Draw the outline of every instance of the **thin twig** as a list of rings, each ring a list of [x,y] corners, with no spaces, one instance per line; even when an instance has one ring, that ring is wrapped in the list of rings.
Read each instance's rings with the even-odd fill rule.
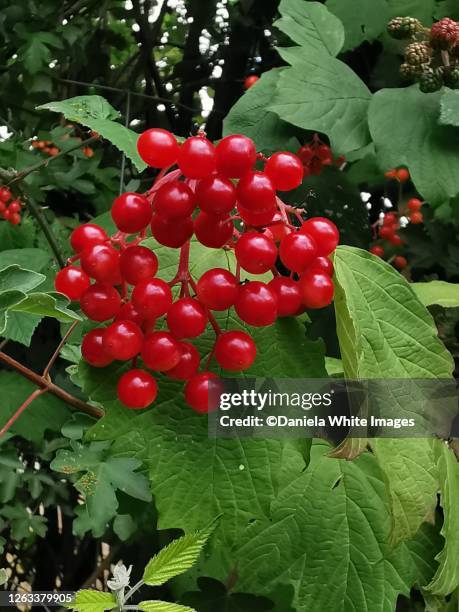
[[[32,403],[34,399],[48,391],[48,388],[41,388],[35,390],[23,403],[10,418],[5,425],[1,428],[0,433],[0,438],[9,430],[14,423],[21,415],[28,406]]]
[[[77,325],[79,321],[75,321],[68,330],[57,347],[44,370],[42,375],[44,378],[48,378],[51,369],[60,353],[62,348],[65,344]]]
[[[122,158],[120,176],[120,180],[119,194],[120,196],[124,189],[124,179],[126,159],[126,155],[123,150]],[[127,91],[126,105],[125,126],[127,128],[129,127],[130,115],[131,96],[130,91]]]
[[[57,241],[44,213],[39,205],[37,205],[26,193],[25,197],[27,206],[31,214],[36,220],[46,239],[61,268],[65,267],[66,263],[64,258],[61,253]]]

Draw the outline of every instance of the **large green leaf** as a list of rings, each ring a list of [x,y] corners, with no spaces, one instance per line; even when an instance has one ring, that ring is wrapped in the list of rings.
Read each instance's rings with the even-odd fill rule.
[[[318,2],[307,2],[303,0],[281,0],[278,11],[283,16],[273,24],[283,32],[288,35],[290,39],[302,47],[305,54],[316,53],[326,53],[335,56],[340,52],[344,41],[344,29],[342,23],[322,4]]]
[[[69,300],[63,294],[51,292],[53,293],[30,293],[23,300],[11,307],[11,310],[15,312],[28,313],[34,315],[52,317],[62,322],[70,322],[81,320],[81,316],[68,308]]]
[[[196,612],[192,608],[174,603],[167,602],[156,600],[149,601],[143,601],[138,604],[138,608],[144,612]]]
[[[426,306],[437,304],[444,307],[459,307],[459,285],[442,281],[431,281],[429,282],[423,282],[413,283],[412,287],[420,301]]]
[[[40,110],[47,110],[63,114],[68,120],[80,123],[95,131],[123,152],[135,165],[140,172],[147,166],[140,157],[137,151],[137,144],[138,134],[113,120],[119,118],[119,114],[102,96],[78,96],[65,100],[52,102],[36,107]]]
[[[435,0],[387,0],[390,12],[390,19],[399,16],[410,16],[418,19],[426,26],[430,26],[434,12],[436,8],[436,4]]]
[[[41,272],[49,265],[51,257],[49,253],[41,249],[35,248],[23,248],[19,249],[11,249],[0,251],[0,270],[14,264],[19,266],[25,269],[37,272]]]
[[[370,129],[375,145],[381,169],[385,170],[405,164],[409,168],[412,179],[421,196],[434,206],[438,206],[459,193],[459,152],[455,143],[459,135],[459,130],[455,127],[439,125],[438,121],[442,92],[431,94],[423,94],[416,85],[405,89],[389,89],[381,90],[373,96],[369,112],[369,121]]]
[[[304,129],[323,132],[329,136],[332,146],[337,153],[344,154],[363,147],[370,141],[367,122],[367,113],[371,95],[367,87],[347,65],[337,59],[323,55],[303,55],[300,47],[295,48],[279,50],[285,60],[293,64],[291,68],[284,69],[280,74],[277,90],[269,109],[275,112],[283,120]]]
[[[378,37],[381,33],[385,31],[387,23],[389,19],[389,10],[386,0],[327,0],[326,7],[335,15],[339,18],[344,25],[345,31],[345,39],[343,51],[351,50],[358,46],[365,41],[370,41]]]
[[[73,603],[65,605],[65,607],[75,610],[75,612],[103,612],[106,610],[110,610],[116,607],[117,603],[115,596],[111,593],[107,593],[89,589],[85,589],[77,592]]]
[[[459,91],[446,88],[441,98],[439,123],[443,125],[451,125],[459,128]]]

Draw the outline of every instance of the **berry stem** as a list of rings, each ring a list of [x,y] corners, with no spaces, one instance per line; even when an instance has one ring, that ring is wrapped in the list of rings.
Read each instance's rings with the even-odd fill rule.
[[[59,355],[61,350],[78,324],[78,321],[75,321],[70,327],[66,333],[63,337],[60,342],[49,361],[43,372],[43,378],[48,378],[51,369]]]
[[[36,220],[46,239],[58,263],[60,268],[64,268],[66,264],[65,260],[61,253],[57,240],[40,206],[35,203],[31,198],[23,196],[23,202],[25,199],[28,208],[31,214]],[[55,158],[49,158],[54,160]]]

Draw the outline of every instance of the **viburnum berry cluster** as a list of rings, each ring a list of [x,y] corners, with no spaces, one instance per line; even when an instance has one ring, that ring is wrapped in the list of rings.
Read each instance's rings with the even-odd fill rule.
[[[316,133],[310,142],[300,147],[296,154],[299,157],[303,164],[305,176],[314,175],[319,175],[322,173],[324,166],[329,166],[334,165],[341,167],[346,159],[342,156],[335,158],[329,145],[325,144]]]
[[[0,218],[8,222],[13,225],[18,225],[21,221],[22,204],[20,198],[14,197],[9,187],[3,186],[0,189]]]
[[[75,229],[70,239],[75,255],[68,266],[58,273],[55,280],[55,288],[79,304],[89,320],[104,324],[86,334],[82,344],[82,356],[91,366],[104,367],[115,361],[128,361],[133,365],[118,381],[118,397],[129,408],[145,408],[155,400],[158,387],[152,372],[185,382],[185,400],[196,412],[207,412],[209,380],[217,376],[207,370],[213,357],[222,369],[235,373],[250,368],[258,350],[250,333],[237,329],[223,332],[213,314],[233,308],[241,321],[252,327],[270,326],[279,317],[298,315],[307,308],[323,308],[333,300],[333,265],[329,258],[339,242],[339,233],[332,221],[319,217],[303,220],[302,211],[284,203],[275,192],[297,188],[303,180],[303,165],[298,157],[288,152],[277,152],[267,159],[257,154],[253,140],[242,135],[226,136],[215,146],[202,134],[190,137],[181,146],[170,132],[153,128],[140,135],[138,142],[138,152],[146,164],[161,171],[151,189],[144,194],[124,193],[114,200],[111,213],[118,232],[111,237],[98,225],[87,223]],[[192,236],[207,248],[233,250],[237,264],[234,272],[225,268],[210,268],[198,278],[193,278],[189,267],[190,241]],[[148,229],[160,245],[181,250],[177,273],[169,283],[157,276],[159,263],[155,253],[141,243],[147,236]],[[190,340],[198,338],[209,324],[215,332],[215,343],[204,371],[200,371],[201,356]],[[241,282],[241,270],[253,275],[273,274],[269,283],[263,278]],[[283,276],[278,271],[278,260],[290,274]],[[178,169],[166,172],[176,164]]]
[[[406,78],[418,80],[421,91],[428,93],[437,91],[444,85],[454,89],[459,88],[459,23],[447,17],[433,24],[431,28],[424,28],[418,19],[410,17],[397,17],[389,22],[388,31],[391,36],[398,39],[412,39],[405,50],[405,57],[400,69],[401,74]]]
[[[387,179],[391,179],[396,180],[400,183],[405,183],[410,179],[410,175],[408,169],[403,167],[395,169],[391,169],[385,172],[384,175]]]
[[[243,84],[244,85],[244,89],[248,90],[249,89],[258,81],[260,77],[256,75],[252,74],[245,77]]]

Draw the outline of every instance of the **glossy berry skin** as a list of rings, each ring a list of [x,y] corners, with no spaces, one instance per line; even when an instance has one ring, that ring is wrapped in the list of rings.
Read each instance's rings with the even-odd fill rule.
[[[172,293],[168,284],[160,279],[154,278],[144,280],[140,282],[135,286],[131,297],[134,307],[145,316],[156,318],[166,313],[169,309],[172,303]]]
[[[250,211],[258,212],[273,209],[276,205],[276,195],[275,190],[270,178],[264,172],[250,172],[243,176],[240,180],[237,187],[237,196],[241,206]]]
[[[405,257],[401,256],[396,256],[393,262],[395,267],[399,270],[401,270],[405,268],[408,264],[407,260]]]
[[[114,322],[105,329],[103,340],[103,348],[108,355],[115,360],[125,361],[133,358],[139,354],[142,347],[143,335],[139,326],[134,322],[126,320],[119,320]]]
[[[300,228],[300,233],[305,233],[312,237],[316,245],[318,256],[326,256],[332,253],[336,248],[339,242],[339,232],[335,224],[329,220],[323,217],[314,217],[305,221]]]
[[[154,168],[167,168],[176,162],[179,154],[179,146],[174,136],[166,130],[159,128],[152,128],[142,133],[137,142],[138,153],[145,163]]]
[[[381,258],[384,256],[385,252],[383,247],[379,245],[374,245],[376,246],[371,247],[369,252],[376,256],[381,257]]]
[[[83,251],[81,255],[80,262],[83,269],[89,276],[99,282],[112,285],[117,284],[121,281],[120,272],[120,253],[109,244],[99,244]]]
[[[392,226],[384,226],[379,229],[379,234],[380,238],[387,240],[391,238],[394,234],[396,229]]]
[[[414,212],[410,214],[409,218],[411,223],[415,224],[419,224],[423,223],[423,216],[421,212]]]
[[[332,261],[327,257],[319,256],[308,266],[307,271],[311,273],[311,271],[324,273],[331,277],[333,276],[334,271],[334,267]]]
[[[416,198],[412,198],[408,201],[407,206],[408,210],[412,212],[419,212],[422,206],[422,202],[418,199]]]
[[[111,210],[111,214],[116,226],[121,232],[129,234],[136,233],[146,228],[150,222],[152,217],[152,208],[149,201],[144,195],[128,192],[120,195],[114,202]]]
[[[76,228],[72,233],[70,238],[71,246],[76,253],[80,253],[84,250],[96,245],[101,244],[108,240],[108,236],[102,228],[94,224],[88,223]]]
[[[183,175],[191,179],[201,179],[208,176],[213,173],[216,167],[216,153],[215,148],[211,142],[204,137],[200,136],[195,136],[187,139],[180,148],[177,163]]]
[[[2,187],[0,187],[0,201],[4,202],[5,203],[9,201],[11,199],[12,195],[12,194],[9,188],[4,186]]]
[[[318,309],[327,306],[332,302],[334,291],[333,283],[329,275],[323,273],[311,272],[306,271],[301,277],[299,281],[301,296],[303,305],[307,308],[314,309]]]
[[[196,374],[191,377],[185,386],[184,393],[187,404],[196,412],[202,414],[209,412],[212,408],[209,404],[210,397],[209,396],[209,380],[216,379],[218,378],[216,374],[209,372],[202,372]]]
[[[220,141],[216,148],[217,168],[219,173],[228,178],[240,178],[252,169],[256,161],[256,149],[252,140],[244,135],[237,134],[227,136]]]
[[[158,386],[156,381],[152,375],[144,370],[140,369],[131,369],[123,374],[119,380],[117,390],[119,400],[127,407],[131,409],[144,409],[154,402],[157,396]]]
[[[11,213],[11,211],[9,211],[8,222],[13,225],[17,225],[20,223],[21,219],[21,217],[19,213]]]
[[[274,291],[265,284],[258,281],[252,281],[240,287],[238,296],[235,305],[235,309],[240,319],[252,326],[258,327],[270,325],[275,322],[278,313],[277,304],[277,297]]]
[[[151,226],[152,236],[161,244],[170,248],[178,248],[184,245],[191,237],[193,235],[194,227],[193,221],[191,217],[185,217],[178,219],[168,219],[155,214],[152,219]]]
[[[404,168],[401,168],[396,171],[396,177],[398,181],[403,183],[404,182],[408,181],[410,179],[410,175],[408,170]]]
[[[205,329],[207,322],[207,317],[204,307],[196,300],[190,297],[186,297],[178,300],[172,304],[167,313],[167,324],[171,332],[178,338],[195,338],[202,334]]]
[[[255,75],[249,75],[251,76],[247,76],[244,80],[244,89],[248,90],[250,88],[261,78]]]
[[[300,232],[290,234],[283,238],[280,244],[279,253],[282,263],[290,270],[297,273],[303,272],[314,260],[318,255],[316,244],[313,238],[308,234]]]
[[[276,214],[276,208],[274,207],[270,209],[259,212],[246,209],[239,203],[237,203],[237,209],[240,216],[242,220],[247,226],[258,227],[266,226],[272,221]]]
[[[171,219],[175,219],[183,217],[189,217],[193,212],[195,208],[195,196],[191,189],[185,183],[178,181],[172,181],[161,186],[157,192],[153,204],[155,213],[164,218]]]
[[[397,216],[394,214],[396,213],[390,213],[390,212],[384,215],[383,224],[386,226],[390,226],[396,224],[397,224]]]
[[[143,324],[145,319],[143,315],[133,306],[132,302],[127,302],[123,304],[115,317],[115,321],[130,321],[134,323],[140,328]]]
[[[120,268],[121,274],[124,280],[131,285],[135,285],[142,280],[150,278],[154,276],[158,269],[158,260],[155,254],[148,248],[141,246],[131,246],[121,252],[120,257]]]
[[[21,204],[19,200],[15,199],[9,204],[8,209],[10,212],[11,213],[19,213],[21,210]]]
[[[166,373],[168,377],[178,380],[188,380],[197,372],[200,362],[200,355],[195,346],[190,343],[181,341],[179,342],[180,356],[178,363],[173,368],[169,369]]]
[[[82,295],[80,301],[80,305],[83,312],[88,318],[94,321],[101,322],[109,320],[116,316],[121,306],[121,299],[117,290],[110,286],[97,283],[88,288]]]
[[[276,276],[268,283],[268,287],[277,295],[278,317],[293,316],[299,312],[302,303],[300,290],[298,284],[295,280],[282,276]]]
[[[269,224],[269,225],[264,232],[267,236],[272,238],[276,243],[281,241],[284,237],[292,232],[292,229],[287,226],[284,221],[280,219],[280,214],[279,216],[277,212],[274,218],[274,222]]]
[[[56,291],[64,294],[71,300],[78,301],[83,293],[90,285],[90,278],[81,268],[74,266],[67,266],[67,267],[59,271],[55,277],[54,284]]]
[[[164,331],[156,331],[146,335],[144,341],[141,354],[142,359],[147,367],[156,371],[167,371],[173,368],[179,363],[181,355],[180,344],[171,333]]]
[[[227,270],[220,268],[215,268],[207,271],[201,276],[197,283],[197,296],[200,302],[209,309],[217,311],[223,311],[233,306],[238,295],[239,285],[235,276]]]
[[[263,234],[255,232],[248,232],[241,235],[236,244],[235,249],[236,258],[241,267],[248,272],[255,274],[263,274],[272,268],[275,264],[277,257],[277,249],[273,240]]]
[[[103,340],[105,330],[98,328],[90,331],[83,337],[81,349],[83,359],[92,366],[97,367],[104,367],[112,363],[113,359],[104,351]]]
[[[303,179],[304,171],[302,162],[297,156],[289,152],[277,152],[271,156],[265,166],[265,172],[271,180],[276,190],[287,191],[294,189],[300,185]]]
[[[221,367],[227,370],[234,371],[243,371],[250,367],[256,358],[257,351],[255,343],[251,337],[247,333],[239,331],[230,331],[220,334],[217,338],[215,349],[215,356],[216,360]]]
[[[233,223],[229,218],[222,218],[210,215],[204,212],[200,212],[195,219],[194,225],[194,229],[196,237],[200,243],[209,248],[222,248],[232,237],[234,228]]]
[[[236,204],[236,189],[233,183],[227,178],[217,175],[212,175],[200,181],[196,188],[196,195],[197,203],[202,211],[215,216],[227,216],[234,208]]]

